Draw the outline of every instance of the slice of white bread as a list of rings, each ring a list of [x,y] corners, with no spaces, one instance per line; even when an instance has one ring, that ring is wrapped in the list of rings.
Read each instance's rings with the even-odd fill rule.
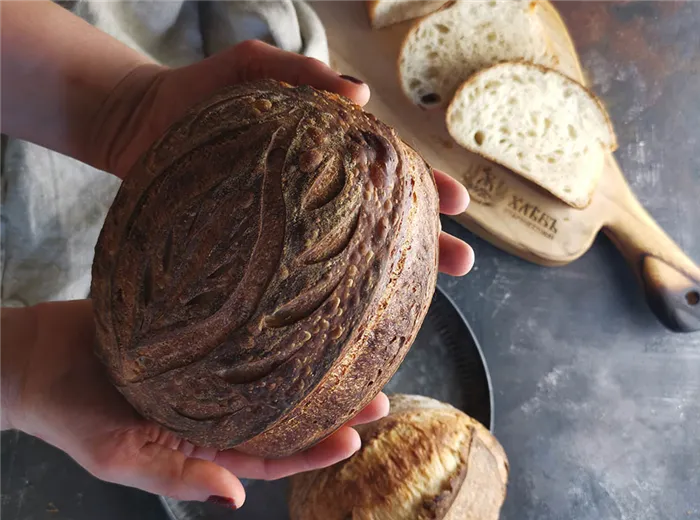
[[[610,120],[603,105],[592,93],[576,82],[557,71],[533,64],[520,62],[511,62],[496,65],[477,73],[459,88],[447,110],[446,121],[450,135],[462,146],[508,168],[539,185],[574,208],[584,208],[588,205],[603,170],[605,154],[617,148],[616,137]]]
[[[548,66],[556,66],[557,60],[552,51],[541,22],[535,11],[538,7],[537,1],[523,0],[457,0],[456,2],[418,21],[405,38],[399,55],[399,72],[401,85],[405,93],[414,103],[427,108],[447,106],[458,86],[476,72],[501,61],[523,60]]]
[[[385,27],[405,21],[424,16],[438,9],[447,4],[449,0],[368,0],[367,3],[368,12],[371,26],[376,29]]]

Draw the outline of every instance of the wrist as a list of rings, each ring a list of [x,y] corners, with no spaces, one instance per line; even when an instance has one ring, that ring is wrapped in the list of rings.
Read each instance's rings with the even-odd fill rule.
[[[94,137],[92,122],[117,84],[132,71],[146,64],[156,66],[150,57],[145,56],[52,2],[5,2],[2,9],[2,113],[3,133],[16,138],[27,140],[100,168],[99,155],[91,145]]]
[[[35,348],[38,328],[37,316],[34,307],[25,307],[21,308],[2,308],[1,313],[0,336],[1,350],[0,379],[1,401],[1,430],[20,428],[22,411],[21,398],[26,383],[32,356]]]
[[[91,136],[88,146],[92,153],[91,165],[113,174],[122,179],[126,176],[132,165],[139,159],[140,151],[132,144],[141,141],[141,136],[153,123],[151,110],[165,72],[170,69],[153,63],[146,63],[135,67],[112,90],[93,118]]]

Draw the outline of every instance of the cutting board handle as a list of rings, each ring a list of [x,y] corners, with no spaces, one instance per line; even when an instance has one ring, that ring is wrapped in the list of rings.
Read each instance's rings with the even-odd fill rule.
[[[694,332],[700,330],[700,269],[658,225],[641,205],[625,182],[623,193],[618,193],[615,200],[609,200],[615,207],[610,221],[604,228],[605,232],[625,257],[636,273],[643,287],[647,302],[659,319],[670,329],[677,332]]]

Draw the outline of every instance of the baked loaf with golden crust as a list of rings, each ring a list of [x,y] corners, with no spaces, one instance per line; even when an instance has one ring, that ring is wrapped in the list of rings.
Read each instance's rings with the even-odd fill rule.
[[[431,169],[394,131],[348,100],[326,92],[266,80],[232,87],[193,109],[150,149],[125,180],[108,214],[96,248],[92,286],[97,332],[97,352],[117,387],[142,415],[155,421],[197,445],[222,449],[234,447],[248,453],[270,457],[287,455],[307,447],[331,433],[368,403],[395,372],[415,337],[430,304],[436,281],[439,225],[438,197]]]
[[[498,442],[485,427],[454,407],[423,396],[397,395],[391,397],[391,414],[371,424],[358,427],[363,443],[361,450],[349,459],[329,468],[292,476],[289,500],[290,520],[497,520],[505,497],[508,469],[506,455]]]

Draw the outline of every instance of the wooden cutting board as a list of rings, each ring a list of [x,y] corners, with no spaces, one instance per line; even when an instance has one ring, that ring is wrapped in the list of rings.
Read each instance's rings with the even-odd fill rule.
[[[672,330],[686,332],[700,330],[700,269],[663,231],[637,201],[612,154],[607,159],[606,168],[590,206],[583,210],[574,209],[522,178],[459,147],[450,137],[446,128],[443,110],[426,111],[413,105],[402,92],[398,81],[397,60],[401,43],[412,22],[374,31],[370,29],[364,1],[314,2],[314,8],[324,23],[329,41],[331,64],[336,70],[361,78],[371,86],[372,98],[367,109],[395,128],[404,139],[421,153],[432,166],[449,174],[467,186],[471,196],[470,209],[454,218],[473,232],[506,251],[530,261],[547,266],[564,265],[578,258],[589,249],[599,231],[603,230],[623,254],[638,277],[649,305],[661,321]],[[573,43],[560,16],[551,4],[544,2],[535,9],[547,28],[562,71],[584,83],[584,76]]]

